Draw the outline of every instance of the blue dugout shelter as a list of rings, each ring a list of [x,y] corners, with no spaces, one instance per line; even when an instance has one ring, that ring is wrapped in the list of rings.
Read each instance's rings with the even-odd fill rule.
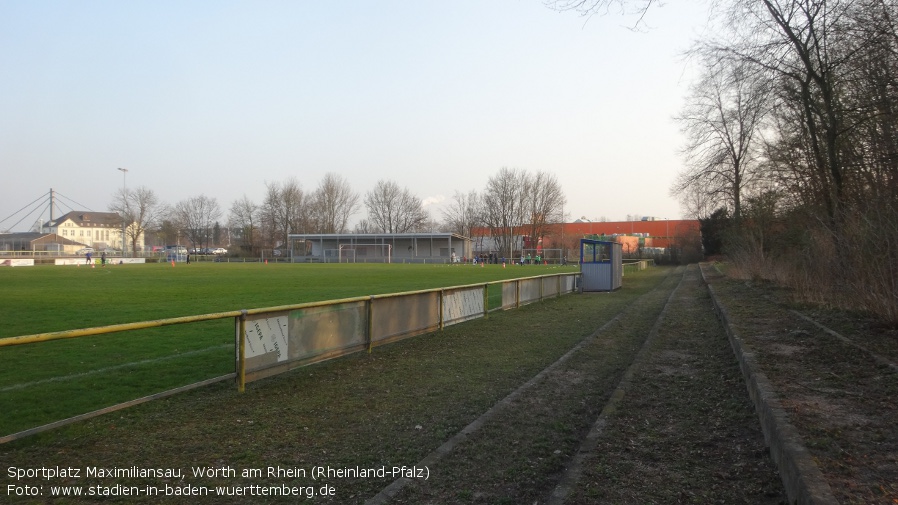
[[[621,288],[623,274],[622,261],[622,247],[620,243],[594,240],[590,239],[581,239],[580,244],[581,292],[604,291],[612,291]]]

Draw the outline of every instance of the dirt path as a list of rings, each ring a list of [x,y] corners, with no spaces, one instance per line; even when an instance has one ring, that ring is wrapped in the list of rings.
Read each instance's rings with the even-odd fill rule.
[[[787,293],[768,285],[758,285],[726,278],[712,267],[704,265],[706,277],[741,349],[756,375],[767,384],[770,400],[780,412],[780,426],[785,425],[792,433],[787,441],[773,446],[798,446],[811,467],[809,472],[820,474],[817,492],[833,502],[898,504],[898,376],[895,365],[898,354],[898,333],[857,315],[816,308],[805,314],[789,303]],[[791,457],[785,450],[782,465],[788,465]],[[770,429],[773,437],[783,429]]]
[[[756,504],[785,502],[784,490],[766,448],[757,418],[729,343],[712,310],[709,296],[695,266],[691,266],[683,283],[673,298],[646,356],[634,364],[635,372],[616,410],[609,416],[600,441],[585,462],[583,475],[567,503],[743,503]]]
[[[433,467],[430,480],[409,482],[392,500],[373,500],[368,503],[670,503],[679,501],[733,503],[780,503],[786,496],[764,446],[762,434],[725,335],[714,314],[695,265],[681,275],[671,276],[659,289],[642,299],[614,324],[600,331],[568,361],[545,375],[544,379],[502,410]]]

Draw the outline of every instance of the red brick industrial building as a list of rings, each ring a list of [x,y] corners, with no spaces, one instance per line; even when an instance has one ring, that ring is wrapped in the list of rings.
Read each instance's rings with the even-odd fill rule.
[[[576,222],[550,225],[543,237],[529,238],[530,228],[526,226],[514,229],[514,235],[520,237],[518,246],[526,250],[549,249],[562,249],[568,251],[577,251],[580,238],[597,236],[622,243],[625,255],[633,254],[645,248],[667,249],[672,246],[676,248],[699,241],[698,247],[700,248],[700,225],[698,220],[656,220],[597,222]],[[489,253],[491,249],[490,230],[486,228],[475,228],[472,234],[475,253]]]

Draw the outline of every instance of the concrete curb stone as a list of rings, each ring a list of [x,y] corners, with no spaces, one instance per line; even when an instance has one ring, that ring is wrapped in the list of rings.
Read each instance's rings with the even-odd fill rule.
[[[787,415],[766,375],[759,371],[753,352],[746,350],[742,340],[732,327],[731,320],[726,309],[721,303],[712,285],[707,281],[704,264],[701,269],[702,279],[708,288],[715,311],[722,323],[740,366],[751,399],[759,417],[765,440],[769,447],[772,459],[777,466],[790,502],[802,505],[811,504],[827,505],[839,503],[796,428],[790,423]]]

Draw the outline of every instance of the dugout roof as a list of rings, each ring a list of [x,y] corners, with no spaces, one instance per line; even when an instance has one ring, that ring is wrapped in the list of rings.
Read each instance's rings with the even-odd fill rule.
[[[391,245],[391,254],[396,258],[428,258],[449,257],[453,251],[457,257],[470,256],[471,240],[461,235],[446,232],[430,233],[356,233],[334,234],[291,234],[287,236],[292,245],[304,241],[313,245],[311,255],[324,257],[328,249],[333,250],[341,247],[384,245]]]
[[[324,240],[333,240],[361,242],[364,241],[375,242],[405,239],[411,239],[426,240],[433,239],[446,240],[450,239],[457,240],[469,240],[468,238],[454,233],[441,232],[431,233],[423,232],[425,233],[354,233],[332,234],[289,234],[290,240],[309,240],[313,241]]]

